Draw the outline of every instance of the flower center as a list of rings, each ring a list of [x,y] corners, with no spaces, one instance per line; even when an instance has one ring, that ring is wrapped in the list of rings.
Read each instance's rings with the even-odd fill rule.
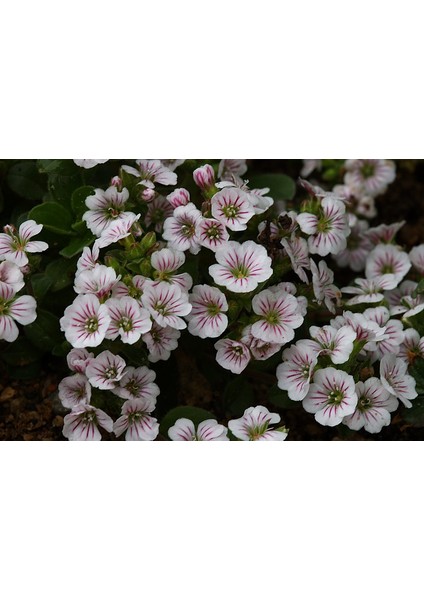
[[[207,237],[215,239],[219,239],[220,237],[220,232],[219,228],[215,225],[211,225],[206,231],[206,233]]]
[[[244,265],[238,265],[235,269],[231,269],[231,273],[238,279],[242,279],[247,277],[249,273],[249,272],[248,268]]]
[[[98,322],[97,318],[93,317],[91,317],[85,321],[85,330],[90,333],[95,333],[98,329]]]
[[[322,233],[326,233],[330,231],[331,229],[331,222],[328,218],[322,217],[318,220],[317,225],[317,232]]]
[[[119,209],[113,206],[111,206],[107,208],[107,215],[110,219],[114,219],[118,218],[121,212]]]
[[[159,314],[164,315],[166,314],[166,304],[165,304],[158,302],[157,302],[154,307],[154,308]]]
[[[144,415],[145,414],[141,411],[135,411],[137,412],[129,413],[128,416],[128,420],[129,424],[132,424],[137,421],[141,419]]]
[[[208,315],[213,317],[214,316],[218,315],[221,311],[219,306],[215,304],[211,303],[212,304],[208,304],[206,308]]]
[[[104,375],[106,379],[115,379],[117,376],[117,371],[116,367],[108,367],[110,368],[106,369]]]
[[[274,310],[270,310],[267,314],[265,318],[268,324],[275,325],[279,324],[279,320],[280,321],[278,312]]]
[[[344,396],[341,390],[332,390],[327,396],[329,405],[330,404],[337,405],[340,405],[344,397]]]
[[[195,228],[193,224],[188,222],[181,225],[181,233],[185,238],[193,237],[195,233]]]
[[[121,328],[126,332],[127,332],[131,331],[133,327],[132,320],[125,316],[123,317],[122,317],[118,323],[119,327],[120,328]]]
[[[234,205],[227,205],[222,208],[222,211],[226,218],[233,218],[237,216],[239,212],[239,208]]]
[[[366,411],[367,410],[372,406],[372,400],[364,396],[361,396],[358,402],[358,409],[362,412]]]
[[[375,172],[374,165],[368,163],[364,165],[363,165],[361,169],[361,173],[364,179],[365,179],[369,178],[373,176]]]
[[[94,411],[91,411],[84,413],[82,417],[81,416],[81,421],[85,423],[95,422],[96,420],[96,415]]]

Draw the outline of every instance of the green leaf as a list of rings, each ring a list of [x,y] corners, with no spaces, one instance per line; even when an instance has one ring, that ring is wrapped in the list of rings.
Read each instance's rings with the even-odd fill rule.
[[[249,189],[258,188],[270,188],[269,195],[275,200],[290,200],[294,197],[296,189],[295,181],[286,175],[277,173],[273,173],[268,175],[264,174],[253,176],[249,181]]]
[[[160,433],[169,439],[167,433],[170,427],[174,425],[177,420],[181,418],[185,418],[190,419],[194,424],[196,428],[200,422],[209,419],[215,419],[214,415],[204,409],[190,406],[180,406],[169,411],[162,420],[160,426]]]
[[[95,190],[94,186],[83,186],[78,188],[72,193],[71,202],[71,208],[77,219],[81,220],[82,216],[88,209],[88,208],[85,202],[89,196],[94,194]]]
[[[91,232],[87,231],[85,235],[72,240],[68,245],[58,252],[60,255],[66,258],[71,258],[81,253],[84,247],[90,246],[95,239],[95,236]]]
[[[411,401],[414,405],[410,408],[403,408],[402,413],[403,418],[405,422],[415,427],[424,427],[424,396],[421,395]]]
[[[7,174],[7,182],[11,190],[26,200],[33,200],[38,201],[42,199],[46,191],[47,183],[45,176],[44,176],[38,172],[35,161],[29,160],[25,160],[11,166]]]
[[[78,168],[75,164],[71,159],[41,159],[37,161],[38,170],[42,173],[61,175],[72,175],[78,172]]]
[[[413,291],[412,296],[414,298],[415,298],[420,294],[424,293],[424,278],[419,281],[417,286],[415,290]]]
[[[75,276],[76,262],[65,258],[59,258],[49,263],[45,272],[46,276],[52,280],[52,284],[51,291],[54,292],[64,289],[72,284]]]
[[[7,345],[7,351],[1,352],[1,357],[7,365],[16,366],[25,366],[38,360],[41,354],[39,350],[33,346],[29,340],[23,337],[19,337],[16,341]]]
[[[416,383],[416,391],[419,395],[424,393],[424,359],[419,357],[418,357],[413,364],[409,367],[408,371],[411,376],[415,379]]]
[[[75,232],[72,231],[71,227],[73,223],[73,218],[71,213],[67,209],[57,202],[47,202],[33,207],[28,215],[28,219],[34,219],[38,224],[43,224],[46,229],[61,235],[76,236]]]
[[[269,391],[268,400],[275,406],[286,409],[290,409],[294,408],[299,405],[299,403],[290,399],[286,390],[281,390],[276,383]]]
[[[62,335],[60,331],[59,320],[54,314],[42,309],[37,309],[37,319],[33,323],[26,326],[24,331],[26,336],[34,346],[46,352],[51,351],[57,344],[62,343],[63,339]]]
[[[248,408],[254,404],[255,398],[253,390],[246,378],[242,376],[237,376],[226,385],[224,392],[224,401],[226,409],[236,416],[241,416],[244,412],[246,408]]]
[[[31,284],[33,292],[34,297],[38,300],[45,296],[53,284],[53,280],[44,273],[35,273],[31,278]]]

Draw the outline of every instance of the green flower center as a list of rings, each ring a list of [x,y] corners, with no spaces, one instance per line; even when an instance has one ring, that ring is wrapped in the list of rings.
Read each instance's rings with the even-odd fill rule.
[[[115,379],[117,375],[117,371],[116,367],[110,367],[105,371],[104,375],[106,379]]]
[[[122,328],[124,332],[128,332],[132,330],[133,327],[132,320],[127,317],[122,317],[120,321],[118,322],[119,328]]]
[[[209,238],[218,239],[220,238],[220,233],[219,229],[216,225],[212,225],[207,229],[206,233]]]
[[[227,206],[223,207],[222,211],[226,218],[233,218],[237,216],[239,212],[239,210],[236,206],[232,205]]]
[[[90,333],[93,333],[97,331],[99,326],[97,318],[93,317],[91,317],[86,321],[85,326],[85,330]]]
[[[238,279],[242,279],[247,277],[249,273],[249,272],[248,268],[244,265],[239,265],[235,268],[231,270],[232,275]]]
[[[208,315],[213,317],[214,316],[218,315],[221,311],[219,306],[215,304],[211,303],[212,304],[208,304],[206,308],[207,310]]]
[[[279,320],[280,321],[278,312],[274,310],[272,310],[268,312],[265,319],[267,323],[272,324],[270,325],[275,325],[279,324]]]
[[[327,396],[329,405],[330,404],[336,405],[340,405],[344,398],[344,393],[340,390],[332,390]]]
[[[373,176],[375,172],[374,165],[368,163],[368,164],[363,165],[361,169],[361,173],[364,178],[365,179],[369,178]]]

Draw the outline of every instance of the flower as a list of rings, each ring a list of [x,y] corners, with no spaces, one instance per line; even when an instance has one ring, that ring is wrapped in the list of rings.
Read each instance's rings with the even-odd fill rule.
[[[155,270],[154,275],[154,279],[160,281],[164,281],[177,284],[186,292],[191,288],[193,282],[191,277],[188,273],[176,274],[176,272],[185,262],[185,255],[183,252],[169,248],[163,248],[163,249],[153,252],[151,256],[151,265]]]
[[[379,244],[392,244],[395,237],[398,231],[405,225],[406,221],[399,222],[388,224],[382,224],[376,227],[371,228],[366,231],[366,236],[370,239],[371,243],[375,246]]]
[[[32,296],[26,295],[15,297],[15,291],[13,287],[4,282],[0,282],[0,340],[3,339],[9,342],[15,341],[19,335],[19,331],[15,321],[23,325],[27,325],[35,321],[37,317],[36,312],[36,301]]]
[[[173,215],[173,209],[169,202],[162,196],[158,195],[149,203],[147,213],[144,220],[146,227],[148,227],[152,224],[154,224],[154,230],[159,233],[162,232],[163,227],[165,220]]]
[[[154,382],[156,378],[156,373],[152,370],[144,366],[136,368],[134,367],[127,367],[124,372],[118,383],[118,386],[113,389],[114,394],[126,400],[132,400],[155,401],[160,392],[158,385]]]
[[[366,194],[374,197],[384,192],[389,184],[393,182],[396,176],[396,168],[394,162],[390,160],[378,159],[353,159],[345,161],[344,167],[346,171],[344,178],[344,183],[357,195]]]
[[[67,358],[67,364],[70,370],[79,373],[85,374],[86,369],[91,360],[94,358],[94,354],[88,351],[84,348],[74,348],[68,353]]]
[[[294,271],[303,283],[309,283],[308,275],[306,273],[304,269],[310,269],[310,261],[307,241],[303,238],[297,237],[296,235],[292,234],[291,238],[282,238],[281,243],[290,259]]]
[[[241,418],[228,421],[228,427],[234,436],[243,441],[282,441],[286,439],[288,431],[281,428],[276,430],[269,427],[272,424],[280,422],[280,416],[276,413],[270,413],[266,407],[259,405],[259,406],[247,408]]]
[[[98,236],[114,222],[122,219],[134,213],[124,211],[125,204],[129,197],[129,192],[125,187],[120,193],[115,186],[110,186],[106,191],[99,188],[95,189],[95,193],[87,197],[85,201],[86,206],[90,209],[83,214],[82,218],[94,235]]]
[[[347,215],[345,213],[345,206],[342,201],[329,197],[325,197],[321,200],[321,204],[318,216],[312,213],[304,212],[297,216],[297,221],[302,231],[308,235],[308,246],[310,252],[324,256],[330,253],[338,253],[344,250],[347,244],[347,238],[350,232]]]
[[[226,180],[233,175],[241,176],[245,174],[247,170],[247,165],[245,159],[224,159],[220,161],[218,169],[218,177],[222,180]]]
[[[152,328],[148,333],[143,334],[142,338],[146,345],[149,351],[148,360],[153,363],[157,362],[160,360],[168,360],[172,351],[177,348],[179,339],[181,335],[180,331],[171,327],[162,327],[156,323],[153,323]]]
[[[137,169],[127,165],[123,165],[122,169],[128,173],[138,178],[141,178],[140,184],[152,189],[155,187],[155,182],[164,185],[176,185],[177,181],[177,175],[171,170],[168,167],[164,166],[160,160],[139,160],[141,159],[135,161],[137,165]]]
[[[129,344],[134,344],[140,339],[141,335],[148,332],[152,326],[152,322],[148,311],[140,307],[139,303],[133,298],[129,296],[118,298],[111,298],[106,301],[105,305],[108,309],[111,320],[105,338],[114,340],[120,335],[122,342]]]
[[[93,168],[93,167],[98,165],[99,164],[103,164],[109,160],[110,159],[73,159],[73,162],[78,166],[87,169]]]
[[[355,382],[352,376],[343,371],[330,367],[317,370],[314,374],[313,382],[310,386],[309,392],[303,400],[303,407],[307,412],[315,414],[315,420],[322,425],[334,426],[340,424],[345,416],[352,414],[355,410],[358,400],[355,388]]]
[[[195,285],[192,292],[189,296],[189,301],[192,306],[191,313],[187,314],[188,326],[188,331],[193,335],[203,338],[215,338],[223,334],[228,324],[228,319],[225,313],[228,309],[228,304],[225,295],[217,288],[204,284],[204,285]]]
[[[186,323],[179,317],[184,316],[190,313],[192,307],[188,300],[188,295],[183,291],[179,285],[169,283],[162,281],[158,283],[146,285],[143,296],[143,302],[144,306],[150,313],[155,321],[163,327],[170,326],[176,329],[183,329],[187,327]]]
[[[254,313],[262,317],[252,325],[252,335],[266,342],[270,342],[284,344],[292,340],[295,334],[294,329],[298,328],[303,322],[303,316],[300,314],[297,299],[292,295],[288,293],[275,294],[268,290],[263,290],[252,299],[252,308]]]
[[[330,312],[335,313],[335,306],[340,305],[341,293],[338,287],[333,284],[334,278],[334,273],[322,259],[318,265],[311,258],[310,265],[312,276],[313,291],[315,295],[316,301],[320,304],[324,303],[327,308]]]
[[[259,245],[252,241],[248,240],[242,244],[234,241],[227,242],[223,247],[217,249],[215,256],[217,263],[209,267],[209,273],[217,285],[224,286],[231,291],[238,292],[249,292],[255,289],[261,281],[263,282],[270,278],[273,273],[271,266],[271,258],[267,255],[266,250],[263,246]]]
[[[414,247],[409,253],[409,258],[413,266],[418,272],[422,277],[424,274],[424,243]]]
[[[236,188],[225,188],[214,195],[211,200],[211,212],[213,217],[222,222],[225,226],[234,231],[241,231],[247,228],[246,224],[255,213],[250,203],[247,195],[242,191]]]
[[[253,358],[257,360],[266,360],[280,350],[282,345],[277,343],[266,342],[252,335],[252,325],[248,325],[243,329],[242,334],[240,341],[248,347],[250,351]]]
[[[58,390],[58,395],[64,407],[68,408],[72,408],[81,404],[85,405],[90,403],[91,395],[91,386],[86,376],[82,373],[76,373],[76,374],[66,377],[59,383]]]
[[[320,159],[304,159],[302,160],[303,164],[300,174],[302,178],[305,178],[309,176],[313,171],[317,170],[321,170],[322,166],[322,160]]]
[[[213,419],[208,419],[202,422],[197,427],[197,431],[194,424],[190,419],[184,418],[180,418],[175,423],[168,431],[168,437],[173,441],[229,441],[227,434],[228,429]]]
[[[414,361],[418,357],[424,358],[424,337],[421,337],[417,330],[409,328],[404,331],[404,337],[403,341],[400,346],[397,356],[412,365]]]
[[[347,301],[345,305],[353,305],[365,303],[374,303],[381,302],[384,298],[383,291],[393,289],[398,284],[392,274],[383,275],[370,279],[356,278],[354,282],[357,286],[348,286],[341,288],[341,292],[348,294],[355,294],[355,296]]]
[[[75,348],[91,347],[95,347],[101,344],[104,339],[111,320],[108,309],[104,304],[100,304],[99,299],[93,294],[86,294],[77,297],[72,304],[65,309],[64,315],[60,320],[61,331],[63,331],[68,342]]]
[[[391,315],[398,315],[404,313],[404,317],[408,318],[424,309],[424,296],[418,293],[414,298],[413,295],[417,287],[417,283],[409,280],[404,280],[398,288],[389,291],[385,293],[385,297],[390,306],[389,309]]]
[[[27,253],[43,252],[48,248],[48,244],[42,241],[30,241],[32,237],[40,233],[44,226],[36,223],[34,220],[28,220],[21,223],[18,233],[12,225],[6,225],[4,228],[5,233],[0,233],[0,259],[7,260],[15,264],[19,267],[24,267],[29,261]]]
[[[97,425],[99,425],[108,432],[112,432],[113,428],[113,421],[105,412],[91,405],[85,404],[79,404],[73,408],[72,412],[64,417],[64,426],[62,432],[65,437],[72,441],[100,441],[102,437]]]
[[[416,383],[414,378],[407,374],[407,363],[393,354],[387,354],[381,359],[380,366],[380,376],[383,386],[392,394],[397,398],[408,408],[412,407],[410,400],[416,398],[418,394],[415,389]]]
[[[309,330],[311,337],[318,343],[317,350],[320,355],[328,355],[334,364],[343,364],[348,360],[353,350],[354,342],[356,339],[356,333],[351,326],[347,325],[337,329],[329,325],[321,327],[311,326]]]
[[[356,384],[356,393],[358,397],[358,403],[354,413],[344,418],[343,423],[353,430],[357,431],[363,427],[370,433],[379,433],[383,426],[389,425],[391,420],[390,413],[397,409],[399,404],[396,398],[388,391],[383,386],[380,380],[373,376],[364,382],[361,381]]]
[[[407,253],[399,250],[398,248],[390,244],[378,244],[368,256],[366,261],[365,274],[368,279],[371,279],[388,274],[392,274],[394,276],[396,283],[400,283],[411,267],[411,263]]]
[[[19,291],[23,288],[25,284],[23,274],[19,267],[14,263],[10,261],[6,260],[0,263],[0,282],[4,283],[12,287],[15,293]]]
[[[218,341],[213,345],[217,351],[216,359],[218,363],[224,368],[231,371],[232,373],[239,374],[246,368],[250,360],[250,355],[249,348],[242,342],[226,338]]]
[[[400,344],[403,342],[404,336],[403,326],[402,322],[398,320],[390,319],[390,314],[388,309],[382,305],[374,308],[370,308],[364,311],[364,317],[372,321],[374,321],[382,328],[384,328],[384,339],[375,341],[375,349],[372,353],[372,359],[375,360],[380,359],[386,354],[398,354],[400,348]]]
[[[183,206],[179,206],[175,209],[172,217],[168,217],[164,223],[163,238],[168,241],[168,244],[171,248],[182,251],[189,250],[192,254],[196,254],[200,251],[199,232],[199,225],[202,218],[201,213],[192,202]]]
[[[215,184],[215,175],[213,167],[208,164],[206,164],[194,170],[193,175],[194,181],[199,188],[203,191],[207,192],[213,188]]]
[[[119,356],[118,356],[107,350],[102,352],[95,358],[91,360],[86,369],[86,375],[89,381],[92,386],[103,390],[115,388],[117,383],[123,377],[126,364],[124,360]]]
[[[77,267],[76,278],[83,270],[92,270],[96,267],[99,256],[99,248],[95,246],[92,248],[88,247],[84,247],[83,252],[77,262]]]
[[[199,224],[198,236],[201,245],[214,251],[223,246],[229,239],[229,234],[224,224],[216,219],[208,218],[203,218]]]
[[[184,188],[176,188],[173,192],[166,196],[166,198],[173,208],[180,206],[186,205],[190,203],[190,195],[189,191]]]
[[[316,366],[319,354],[316,344],[311,344],[309,340],[301,340],[283,351],[283,356],[284,362],[278,365],[276,373],[279,388],[287,391],[290,399],[296,401],[303,400],[309,391],[311,377]]]
[[[365,342],[364,349],[368,351],[376,351],[376,342],[383,340],[386,336],[385,332],[385,328],[380,327],[375,321],[370,319],[359,313],[353,313],[350,311],[344,311],[343,314],[338,316],[330,321],[330,325],[335,328],[338,329],[346,325],[350,326],[356,332],[356,340],[359,342]]]
[[[121,410],[122,416],[117,419],[113,426],[114,432],[117,438],[126,430],[125,441],[151,441],[155,440],[159,432],[159,425],[156,418],[151,417],[150,414],[155,408],[155,401],[150,399],[128,399],[123,405]]]
[[[139,214],[129,213],[124,217],[117,220],[102,231],[101,236],[95,241],[93,249],[97,252],[99,248],[104,248],[130,235],[133,225],[137,222],[141,215]]]
[[[94,294],[101,300],[109,295],[113,287],[117,282],[119,278],[117,276],[115,270],[111,267],[107,267],[103,265],[96,264],[93,269],[86,269],[80,272],[75,278],[74,287],[75,292],[79,294]]]
[[[363,270],[365,266],[367,257],[373,245],[370,239],[366,234],[369,226],[368,222],[357,218],[351,226],[351,232],[347,240],[347,245],[344,250],[334,255],[333,256],[338,266],[343,267],[349,267],[354,271],[358,272]]]

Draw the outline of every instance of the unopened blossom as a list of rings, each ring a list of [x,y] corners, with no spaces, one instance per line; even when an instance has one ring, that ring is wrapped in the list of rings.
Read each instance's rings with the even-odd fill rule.
[[[16,298],[14,288],[6,283],[0,282],[0,339],[10,342],[15,341],[19,335],[19,331],[15,321],[23,325],[28,325],[36,320],[36,301],[32,296],[24,295]]]
[[[159,233],[162,231],[165,220],[173,215],[173,208],[167,200],[163,196],[157,195],[148,205],[147,213],[144,220],[146,227],[150,227],[153,223],[154,227],[154,230]]]
[[[141,179],[140,184],[148,188],[154,189],[155,184],[168,185],[176,185],[177,181],[177,175],[159,160],[135,160],[137,168],[126,165],[122,165],[122,169],[126,172],[136,177]]]
[[[303,322],[303,317],[299,312],[297,299],[289,293],[275,294],[268,290],[263,290],[252,299],[252,308],[255,314],[262,318],[252,324],[252,334],[256,337],[265,341],[275,343],[284,344],[292,340],[295,334],[294,330],[298,328]]]
[[[123,376],[126,363],[120,356],[114,354],[107,350],[102,352],[96,357],[92,359],[86,369],[86,375],[89,381],[92,386],[103,390],[115,388],[117,384]]]
[[[77,267],[76,276],[78,276],[82,271],[87,270],[93,270],[98,263],[99,255],[99,248],[95,246],[91,247],[93,248],[88,247],[84,247],[83,251],[80,257],[77,262]]]
[[[194,424],[190,419],[184,418],[180,418],[175,423],[168,431],[168,437],[173,441],[229,441],[227,434],[227,428],[213,419],[208,419],[200,423],[196,428]]]
[[[72,412],[64,417],[64,426],[62,430],[63,436],[72,441],[100,441],[102,436],[98,428],[98,425],[108,432],[112,432],[113,428],[113,421],[104,411],[88,404],[79,404],[73,408]]]
[[[283,358],[284,362],[278,365],[276,373],[279,388],[287,391],[290,399],[296,401],[303,400],[309,391],[310,383],[312,375],[317,363],[319,352],[316,345],[307,340],[301,340],[283,351]]]
[[[140,339],[141,335],[148,332],[152,328],[152,323],[149,312],[145,309],[141,308],[138,302],[134,298],[128,297],[114,298],[108,299],[105,304],[108,310],[111,320],[105,338],[115,340],[119,335],[122,342],[128,344],[134,344]]]
[[[151,417],[151,413],[155,407],[155,402],[151,400],[137,399],[131,399],[124,402],[121,410],[122,414],[113,425],[113,430],[117,438],[125,432],[125,441],[151,441],[155,440],[159,432],[159,425],[156,418]]]
[[[341,423],[343,418],[354,413],[358,400],[355,388],[355,382],[352,376],[343,371],[330,367],[316,370],[307,395],[303,400],[303,407],[307,412],[315,414],[315,420],[319,423],[323,425],[335,426]]]
[[[406,221],[395,222],[397,223],[385,224],[381,224],[375,227],[371,228],[367,230],[366,235],[370,240],[373,245],[376,246],[379,244],[392,244],[396,235],[401,228],[405,225]]]
[[[168,360],[172,351],[176,349],[178,345],[178,340],[181,336],[181,332],[173,327],[162,327],[156,323],[153,323],[152,328],[148,333],[143,334],[142,338],[149,352],[148,359],[152,364],[161,360]]]
[[[220,161],[218,169],[218,177],[223,180],[226,180],[233,175],[241,176],[245,174],[247,170],[247,165],[245,159],[224,159]]]
[[[118,280],[118,276],[113,268],[98,264],[96,264],[94,268],[82,271],[75,277],[74,288],[75,292],[79,294],[94,294],[100,299],[108,297],[113,287]]]
[[[77,297],[72,304],[66,308],[64,315],[60,320],[61,331],[63,331],[68,342],[75,348],[92,347],[98,346],[103,341],[111,320],[108,309],[104,304],[100,304],[99,299],[93,294],[86,294]]]
[[[302,231],[308,235],[308,246],[311,253],[319,254],[321,256],[325,256],[331,253],[337,253],[342,251],[346,248],[348,235],[350,231],[344,203],[329,197],[324,197],[321,201],[321,206],[317,215],[312,213],[304,212],[297,216],[297,221]]]
[[[390,311],[384,306],[379,306],[374,308],[370,308],[364,311],[364,317],[377,323],[382,328],[384,328],[384,339],[375,342],[375,349],[372,354],[372,360],[378,360],[387,354],[398,354],[400,346],[404,338],[403,324],[400,320],[390,319]]]
[[[246,194],[242,191],[236,188],[229,187],[218,192],[211,198],[211,212],[213,217],[222,223],[232,231],[241,231],[247,229],[247,223],[255,213]]]
[[[139,367],[127,367],[117,385],[113,390],[114,394],[126,400],[134,400],[153,401],[153,410],[156,399],[160,392],[158,385],[154,382],[156,378],[156,373],[145,366]]]
[[[249,349],[243,342],[226,338],[218,341],[213,345],[217,351],[216,359],[219,365],[235,374],[241,373],[247,366],[251,357]]]
[[[367,256],[365,271],[366,278],[371,279],[384,275],[391,274],[394,276],[396,283],[400,283],[412,266],[407,253],[400,250],[395,246],[390,244],[380,244]]]
[[[368,195],[364,195],[359,198],[356,205],[355,210],[356,214],[371,219],[377,216],[377,209],[376,209],[374,197]]]
[[[74,348],[67,354],[67,364],[70,370],[79,373],[85,374],[86,369],[88,365],[94,357],[93,353],[89,352],[84,348]]]
[[[189,191],[184,188],[176,188],[175,190],[165,197],[173,208],[177,208],[178,206],[182,206],[186,205],[190,203],[190,195]]]
[[[424,274],[424,243],[414,247],[409,253],[409,257],[411,262],[413,266],[418,272],[422,277]]]
[[[91,386],[86,376],[82,373],[76,373],[76,374],[66,377],[59,383],[58,390],[58,395],[64,407],[68,408],[72,408],[80,404],[89,404],[91,397]]]
[[[390,306],[389,309],[391,315],[396,315],[403,314],[403,316],[407,318],[422,311],[424,308],[424,296],[420,294],[415,294],[417,283],[409,280],[405,280],[396,288],[385,293],[385,297]]]
[[[27,253],[32,253],[43,252],[48,248],[48,244],[42,241],[30,241],[30,239],[40,233],[44,226],[36,223],[33,219],[22,222],[17,232],[15,227],[7,224],[4,228],[4,233],[0,233],[0,259],[6,260],[15,264],[19,267],[24,267],[29,261]]]
[[[163,238],[168,241],[168,246],[174,249],[182,251],[188,250],[195,255],[200,251],[199,232],[199,225],[202,218],[201,212],[197,209],[193,203],[177,207],[174,211],[172,217],[168,217],[164,223]]]
[[[192,306],[191,313],[187,314],[188,326],[188,331],[193,335],[203,338],[212,338],[219,337],[226,329],[228,325],[228,318],[225,313],[228,309],[228,304],[225,295],[217,288],[204,284],[202,285],[195,285],[189,297],[189,301]]]
[[[271,259],[267,254],[266,249],[252,241],[248,240],[242,244],[234,241],[229,241],[222,247],[217,249],[215,256],[217,263],[209,267],[209,273],[217,285],[221,285],[232,291],[242,293],[253,291],[257,287],[259,283],[263,282],[270,278],[273,273],[271,266]]]
[[[406,361],[412,365],[417,357],[424,358],[424,337],[421,337],[418,331],[412,328],[409,328],[404,331],[404,338],[400,346],[397,356],[402,359]]]
[[[122,239],[127,237],[132,233],[132,229],[137,223],[141,215],[140,214],[128,213],[128,215],[123,218],[116,221],[107,227],[101,234],[100,238],[96,239],[94,246],[95,249],[103,248],[117,242]]]
[[[243,329],[240,341],[248,347],[253,358],[261,361],[266,360],[281,350],[282,344],[270,342],[266,342],[256,337],[252,333],[252,325],[248,325]]]
[[[313,291],[317,302],[320,304],[324,303],[327,308],[330,312],[335,313],[336,306],[340,306],[341,296],[341,292],[338,287],[333,284],[334,278],[334,273],[327,265],[325,261],[321,260],[318,265],[311,258],[310,265],[312,276]]]
[[[348,286],[341,288],[341,292],[347,294],[354,294],[353,297],[346,301],[345,305],[370,304],[380,302],[385,299],[383,292],[394,288],[397,284],[396,280],[392,274],[387,275],[381,275],[370,279],[356,278],[353,286]]]
[[[256,215],[262,214],[270,208],[274,203],[273,198],[267,195],[271,188],[256,188],[254,189],[248,190],[247,194],[250,202]]]
[[[307,241],[304,238],[298,237],[292,234],[291,238],[282,238],[281,243],[290,259],[294,271],[303,283],[309,283],[309,279],[305,269],[310,269],[310,261]]]
[[[215,183],[215,175],[213,167],[208,164],[206,164],[194,170],[193,175],[194,181],[199,188],[203,191],[207,192],[213,188]]]
[[[143,305],[148,310],[155,321],[163,327],[170,326],[176,329],[183,329],[188,326],[181,317],[189,314],[191,310],[191,305],[188,301],[188,295],[176,284],[170,284],[164,281],[146,286],[143,295]]]
[[[344,167],[346,172],[344,178],[345,184],[357,195],[366,194],[374,197],[385,192],[388,185],[393,182],[396,176],[396,168],[394,162],[390,160],[378,159],[351,159],[345,161]]]
[[[416,384],[415,379],[407,373],[407,363],[393,354],[387,354],[381,359],[380,366],[380,376],[383,386],[392,394],[397,398],[408,408],[412,407],[410,400],[416,398],[418,395],[415,388]]]
[[[103,164],[107,162],[109,159],[73,159],[73,162],[78,166],[86,169],[90,169],[99,164]]]
[[[353,430],[357,431],[363,427],[370,433],[379,433],[383,427],[389,425],[391,420],[390,413],[397,409],[399,404],[395,396],[385,389],[378,378],[372,377],[365,381],[356,383],[356,393],[358,397],[358,403],[354,413],[344,418],[343,423]]]
[[[223,222],[217,220],[212,218],[203,218],[199,224],[198,236],[201,245],[214,251],[223,246],[229,239],[229,234]]]
[[[94,194],[87,197],[85,202],[88,209],[90,209],[83,214],[82,218],[95,236],[100,236],[102,232],[114,222],[127,216],[131,213],[125,211],[125,205],[129,197],[129,192],[125,187],[120,193],[115,186],[111,186],[105,190],[99,188],[95,189]]]
[[[176,271],[186,262],[185,254],[181,251],[170,248],[163,248],[163,249],[153,252],[151,256],[151,267],[155,270],[153,276],[156,281],[164,281],[177,284],[186,292],[191,288],[193,281],[191,276],[187,273],[177,274]]]
[[[287,430],[281,429],[274,429],[269,426],[278,423],[281,419],[277,413],[271,413],[265,406],[257,405],[259,406],[247,408],[241,418],[228,421],[228,427],[234,436],[240,440],[245,441],[281,441],[285,440],[288,434]]]
[[[369,253],[373,249],[373,245],[370,239],[366,234],[369,225],[367,221],[360,219],[356,219],[355,223],[351,225],[351,232],[347,240],[347,245],[345,249],[333,256],[338,266],[343,267],[348,267],[357,272],[362,271],[365,267],[366,259]]]
[[[5,259],[4,261],[0,262],[0,282],[4,283],[12,287],[15,293],[19,291],[23,288],[25,284],[23,274],[20,268],[14,263]]]
[[[330,357],[331,361],[335,364],[343,364],[348,360],[353,350],[354,341],[356,340],[356,332],[348,325],[336,329],[330,325],[326,325],[322,327],[311,326],[309,330],[311,337],[317,344],[317,350],[320,355],[326,355]]]

